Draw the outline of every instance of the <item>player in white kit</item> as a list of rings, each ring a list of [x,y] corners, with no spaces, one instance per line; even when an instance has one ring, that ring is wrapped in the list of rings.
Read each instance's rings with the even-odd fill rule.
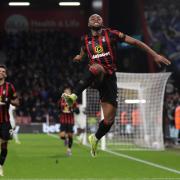
[[[17,144],[21,144],[21,141],[20,143],[18,135],[19,127],[20,126],[16,126],[15,116],[17,115],[15,113],[16,107],[10,104],[9,110],[10,120],[11,125],[13,130],[12,134],[13,136],[13,138]]]

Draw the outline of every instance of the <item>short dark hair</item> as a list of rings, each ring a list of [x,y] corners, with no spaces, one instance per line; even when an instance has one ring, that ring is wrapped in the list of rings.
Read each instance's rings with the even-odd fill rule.
[[[69,89],[71,90],[71,87],[69,86],[65,87],[64,86],[64,90]]]
[[[2,64],[0,64],[0,68],[4,68],[7,72],[7,69],[6,65]]]

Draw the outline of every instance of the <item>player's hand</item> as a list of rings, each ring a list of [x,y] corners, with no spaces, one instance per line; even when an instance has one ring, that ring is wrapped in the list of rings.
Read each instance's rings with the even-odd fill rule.
[[[80,55],[76,55],[73,59],[73,61],[78,62],[80,62],[82,60],[82,56]]]
[[[9,98],[4,97],[4,99],[3,97],[1,102],[0,100],[0,105],[3,105],[10,104]]]
[[[155,62],[161,67],[161,64],[169,65],[172,63],[170,61],[163,56],[158,54],[154,57]]]

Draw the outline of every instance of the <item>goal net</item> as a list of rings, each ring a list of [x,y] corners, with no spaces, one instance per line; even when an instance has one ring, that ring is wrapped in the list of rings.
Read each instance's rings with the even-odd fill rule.
[[[146,74],[128,73],[117,73],[118,99],[118,106],[114,124],[111,129],[109,133],[104,137],[101,148],[105,149],[105,148],[113,150],[151,150],[163,150],[164,148],[162,125],[163,102],[164,98],[165,86],[170,73],[150,73]],[[87,126],[87,133],[94,133],[98,126],[99,121],[101,120],[103,115],[100,107],[98,91],[93,89],[88,88],[86,91],[86,104]]]

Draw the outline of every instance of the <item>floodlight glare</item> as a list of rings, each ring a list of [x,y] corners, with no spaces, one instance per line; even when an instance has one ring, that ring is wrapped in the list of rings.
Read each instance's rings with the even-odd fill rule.
[[[59,6],[80,6],[80,2],[59,2]]]
[[[29,6],[30,4],[30,2],[9,2],[9,6]]]
[[[141,99],[126,99],[125,102],[127,104],[141,104],[142,102],[142,104],[146,103],[146,100],[144,99],[139,100]]]

